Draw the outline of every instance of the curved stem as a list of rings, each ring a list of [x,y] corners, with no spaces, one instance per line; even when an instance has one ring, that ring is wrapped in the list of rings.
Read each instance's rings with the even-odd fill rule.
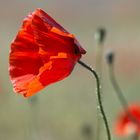
[[[113,62],[110,66],[109,64],[109,74],[110,80],[114,89],[115,89],[116,93],[117,96],[123,108],[126,110],[128,109],[128,105],[127,101],[124,96],[122,91],[121,88],[120,88],[115,76],[114,69],[114,65]]]
[[[78,63],[84,67],[91,72],[93,72],[91,73],[95,76],[97,85],[97,93],[98,101],[101,113],[101,114],[103,118],[103,119],[106,129],[108,140],[111,140],[111,136],[108,123],[107,118],[105,114],[104,109],[102,103],[101,97],[100,86],[100,82],[99,78],[97,74],[93,69],[83,62],[79,60]]]
[[[133,121],[137,126],[138,124],[140,128],[140,123],[137,119],[137,118],[134,117],[128,109],[128,105],[127,100],[126,100],[124,95],[121,89],[122,88],[120,88],[115,76],[114,69],[114,63],[113,63],[109,65],[110,70],[109,74],[110,76],[110,80],[115,90],[117,96],[120,102],[126,113],[131,121]]]
[[[97,46],[96,49],[97,47],[96,54],[96,63],[95,67],[96,65],[96,70],[100,76],[100,79],[102,87],[103,89],[102,76],[102,61],[103,53],[103,49],[104,45],[103,47],[103,42],[97,42]],[[100,137],[102,124],[101,121],[101,119],[99,115],[101,114],[97,113],[97,119],[96,122],[97,120],[96,124],[97,122],[96,129],[96,140],[100,140],[101,136]],[[98,109],[97,111],[99,111]]]

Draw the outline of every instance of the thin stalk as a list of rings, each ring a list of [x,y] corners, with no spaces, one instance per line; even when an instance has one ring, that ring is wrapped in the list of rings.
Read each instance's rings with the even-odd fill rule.
[[[106,115],[105,114],[104,109],[102,103],[101,97],[100,84],[100,80],[97,73],[96,72],[96,71],[89,66],[83,62],[79,60],[78,63],[91,72],[92,72],[92,73],[94,76],[96,80],[97,88],[97,93],[98,103],[100,108],[101,114],[102,115],[106,130],[107,134],[107,136],[108,140],[111,140],[111,136],[109,127]]]
[[[126,100],[124,95],[121,89],[122,88],[120,88],[115,76],[114,69],[114,63],[110,63],[112,64],[109,64],[109,74],[110,80],[115,90],[117,96],[120,102],[120,103],[124,109],[124,110],[128,116],[130,120],[140,127],[140,123],[135,117],[135,115],[134,117],[128,109],[128,105],[127,100]],[[138,137],[136,133],[134,134],[132,139],[134,140],[138,140]]]
[[[100,80],[103,87],[102,80],[102,64],[103,50],[103,42],[97,42],[97,46],[96,49],[97,47],[96,56],[96,70],[99,74],[100,76]],[[96,131],[96,140],[100,140],[101,128],[102,127],[101,124],[102,126],[100,115],[99,117],[99,113],[97,113],[97,118],[96,122],[97,120]],[[98,109],[97,111],[99,111]]]
[[[39,139],[39,135],[37,134],[39,134],[38,127],[38,112],[39,114],[38,110],[39,112],[38,105],[38,100],[39,102],[38,97],[37,95],[32,97],[31,97],[28,99],[28,103],[30,107],[30,112],[29,116],[30,114],[29,118],[30,116],[29,121],[30,121],[29,124],[29,132],[30,140],[38,140]]]
[[[100,76],[100,79],[102,87],[103,89],[102,76],[102,62],[104,47],[104,42],[106,35],[106,31],[103,27],[99,27],[101,28],[98,28],[95,34],[95,38],[97,43],[96,50],[96,70]],[[100,140],[101,135],[99,134],[101,134],[101,130],[102,126],[101,119],[99,115],[99,113],[97,113],[97,118],[96,123],[97,121],[96,130],[96,140]],[[98,109],[97,111],[99,111]]]
[[[115,76],[114,69],[114,63],[113,63],[109,65],[109,74],[110,80],[114,89],[119,100],[121,104],[124,109],[124,110],[128,110],[128,105],[127,101],[124,96],[122,91],[121,88],[120,88]]]

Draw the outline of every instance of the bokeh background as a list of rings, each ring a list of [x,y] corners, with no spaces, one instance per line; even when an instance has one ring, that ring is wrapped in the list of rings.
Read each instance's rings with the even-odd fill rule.
[[[77,64],[71,75],[64,80],[46,87],[45,89],[41,91],[32,98],[28,100],[21,96],[14,93],[11,84],[8,73],[8,61],[10,46],[11,42],[17,33],[20,26],[21,26],[23,18],[29,13],[33,11],[38,7],[43,9],[54,18],[69,31],[75,35],[83,47],[88,53],[82,57],[82,60],[95,67],[96,46],[97,43],[94,37],[97,28],[103,27],[108,31],[104,45],[104,53],[109,49],[113,49],[115,52],[115,71],[120,85],[129,103],[140,102],[140,97],[139,93],[140,89],[139,83],[140,83],[140,37],[140,1],[136,0],[90,0],[11,0],[13,1],[5,0],[0,0],[0,69],[1,67],[0,76],[0,140],[86,140],[84,131],[86,128],[90,129],[92,135],[96,135],[96,124],[97,108],[95,80],[89,72]],[[122,109],[109,80],[108,75],[108,67],[104,58],[103,60],[103,90],[103,104],[108,117],[113,139],[121,139],[114,134],[113,127],[118,112]],[[106,139],[104,126],[102,123],[101,132],[103,139]]]

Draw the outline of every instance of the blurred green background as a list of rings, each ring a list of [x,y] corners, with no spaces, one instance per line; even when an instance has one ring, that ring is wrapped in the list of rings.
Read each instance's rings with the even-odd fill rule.
[[[139,92],[140,88],[139,84],[140,80],[140,35],[140,1],[136,0],[91,0],[22,0],[0,0],[0,45],[1,49],[0,54],[0,65],[1,69],[0,76],[0,140],[85,140],[83,130],[87,125],[92,129],[93,135],[95,135],[97,110],[96,92],[96,85],[95,80],[89,72],[77,64],[71,75],[64,80],[49,86],[35,95],[33,99],[33,105],[30,104],[28,99],[14,93],[12,89],[12,85],[9,78],[8,71],[8,61],[10,46],[11,42],[16,35],[22,23],[23,18],[29,13],[33,11],[38,7],[44,10],[69,31],[75,35],[83,47],[88,53],[82,57],[82,60],[95,67],[96,43],[94,36],[96,29],[101,26],[105,27],[107,31],[107,34],[104,46],[105,53],[109,48],[114,49],[116,58],[115,65],[115,71],[120,85],[125,94],[125,96],[129,102],[139,102],[140,98]],[[103,90],[103,104],[108,117],[113,139],[121,139],[114,134],[113,127],[118,112],[122,109],[108,78],[108,67],[105,60],[103,58]],[[103,139],[106,139],[104,126],[103,124],[101,130]]]

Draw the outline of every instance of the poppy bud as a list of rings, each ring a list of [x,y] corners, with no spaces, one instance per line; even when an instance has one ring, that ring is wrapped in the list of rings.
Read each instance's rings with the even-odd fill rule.
[[[106,57],[108,64],[112,64],[114,61],[114,52],[111,50],[107,52]]]
[[[95,38],[99,43],[103,43],[105,39],[106,34],[106,30],[103,28],[98,28],[95,34]]]

